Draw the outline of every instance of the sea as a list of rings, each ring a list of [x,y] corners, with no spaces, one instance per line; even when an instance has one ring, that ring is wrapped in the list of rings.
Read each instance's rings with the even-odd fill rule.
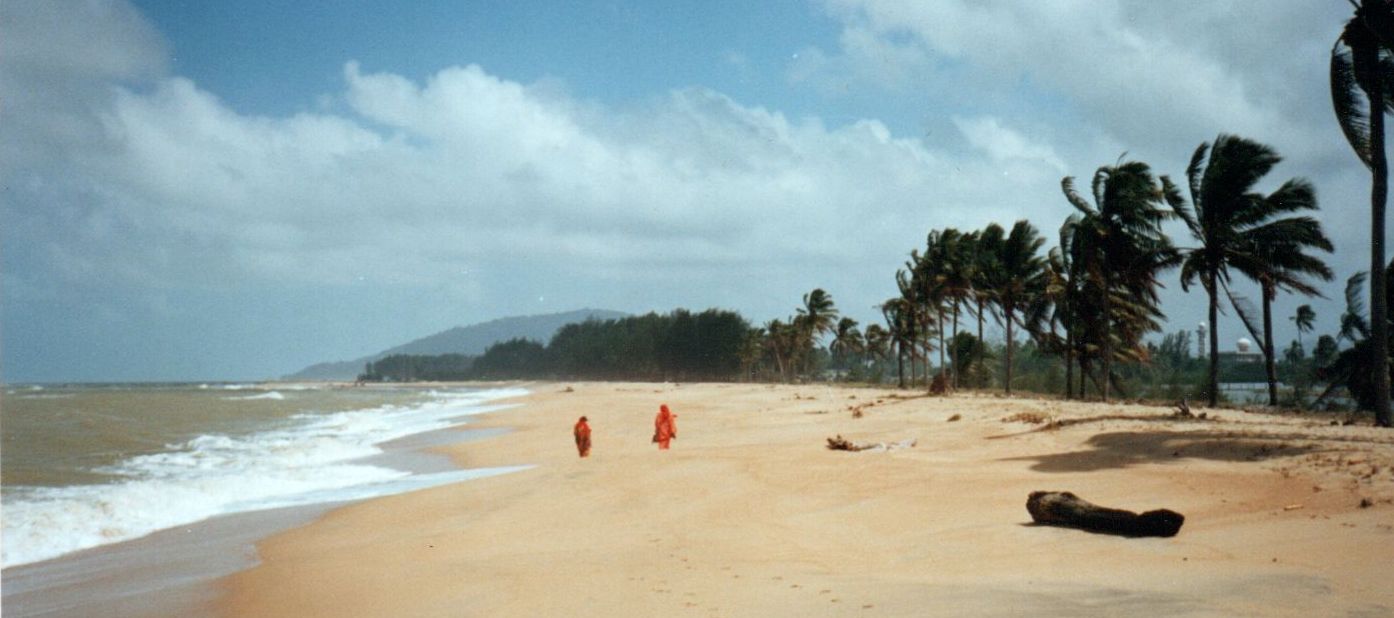
[[[42,588],[66,576],[81,591],[84,577],[103,578],[101,563],[118,568],[142,556],[141,541],[206,524],[208,530],[240,529],[236,537],[250,544],[245,525],[211,525],[202,522],[257,521],[256,514],[312,509],[515,471],[527,466],[460,470],[430,447],[482,436],[468,432],[468,417],[509,407],[507,400],[527,394],[523,388],[423,387],[210,383],[206,384],[6,385],[0,400],[0,577],[7,616],[23,601],[51,597]],[[179,550],[192,565],[206,562],[188,552],[210,551],[209,543],[194,543]],[[26,602],[21,614],[40,615],[63,605]],[[202,576],[219,577],[228,567],[220,567]],[[141,588],[159,587],[160,582],[143,582]],[[165,542],[158,551],[169,552],[173,546]]]

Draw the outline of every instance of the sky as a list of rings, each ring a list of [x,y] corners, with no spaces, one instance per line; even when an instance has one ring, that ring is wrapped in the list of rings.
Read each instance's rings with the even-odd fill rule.
[[[0,380],[23,382],[272,379],[316,362],[357,358],[439,331],[502,317],[598,308],[638,313],[714,307],[737,311],[756,324],[793,315],[804,293],[823,287],[843,313],[865,324],[881,320],[876,305],[897,294],[894,275],[934,228],[974,229],[1028,218],[1051,240],[1072,210],[1059,189],[1065,175],[1086,186],[1097,168],[1131,158],[1180,180],[1194,148],[1227,132],[1270,144],[1285,158],[1257,187],[1268,192],[1294,176],[1314,182],[1326,231],[1337,246],[1325,300],[1281,296],[1274,307],[1279,348],[1296,336],[1288,317],[1304,302],[1318,311],[1317,333],[1335,333],[1345,277],[1369,265],[1369,176],[1346,144],[1332,115],[1327,77],[1330,49],[1351,9],[1345,1],[1159,3],[1148,0],[903,2],[892,0],[473,2],[81,0],[5,0],[0,12]],[[1166,331],[1193,330],[1206,314],[1203,291],[1182,293],[1174,273],[1165,277]],[[1247,333],[1231,315],[1220,322],[1222,349]],[[1173,224],[1177,245],[1194,246],[1182,226]],[[1236,290],[1257,300],[1257,286],[1240,279]]]

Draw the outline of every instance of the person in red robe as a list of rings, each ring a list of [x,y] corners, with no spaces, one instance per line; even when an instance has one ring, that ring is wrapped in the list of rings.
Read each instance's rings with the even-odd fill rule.
[[[658,444],[659,450],[668,450],[671,440],[676,438],[676,428],[675,423],[676,415],[671,413],[667,405],[663,403],[655,420],[655,432],[653,441]]]
[[[589,426],[587,417],[582,416],[574,426],[573,433],[580,457],[587,457],[591,448],[591,430]]]

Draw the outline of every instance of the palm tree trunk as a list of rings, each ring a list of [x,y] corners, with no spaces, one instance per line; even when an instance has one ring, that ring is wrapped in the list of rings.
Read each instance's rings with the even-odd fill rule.
[[[984,302],[980,296],[977,300],[978,305],[977,318],[978,323],[977,338],[979,343],[975,360],[980,367],[984,362],[983,355],[985,352],[986,346],[981,343],[984,341],[983,335],[984,317]]]
[[[1006,351],[1005,374],[1005,393],[1011,396],[1011,389],[1013,370],[1013,317],[1014,307],[1008,305],[1003,307],[1004,314],[1006,319]]]
[[[1383,92],[1382,83],[1376,83],[1368,94],[1370,109],[1369,122],[1370,126],[1371,166],[1373,177],[1371,202],[1372,214],[1371,265],[1370,269],[1372,350],[1374,359],[1372,366],[1376,425],[1391,427],[1389,360],[1389,328],[1385,270],[1386,266],[1384,248],[1385,212],[1388,189],[1388,173],[1384,139],[1384,96],[1394,94]],[[1378,46],[1369,45],[1366,66],[1378,66]]]
[[[1208,315],[1209,325],[1209,346],[1208,397],[1208,405],[1213,408],[1218,406],[1219,383],[1218,378],[1219,371],[1218,334],[1217,322],[1218,318],[1218,291],[1216,273],[1208,273],[1209,283],[1208,295],[1209,299]]]
[[[896,343],[897,351],[897,364],[898,388],[903,389],[906,387],[904,367],[905,348],[903,340]]]
[[[944,340],[943,317],[943,311],[941,307],[937,312],[938,314],[939,334],[940,346],[939,350],[940,370],[940,375],[946,379],[947,379],[944,350],[945,350]]]
[[[1080,368],[1078,391],[1081,399],[1086,399],[1087,382],[1089,378],[1089,369],[1088,364],[1082,356],[1079,360]]]
[[[1065,368],[1066,372],[1065,387],[1065,399],[1068,400],[1072,398],[1074,371],[1074,341],[1072,331],[1067,326],[1065,334]]]
[[[952,384],[955,390],[959,387],[959,375],[962,369],[959,357],[957,338],[959,327],[960,301],[955,300],[953,308],[953,335],[950,341],[954,343],[954,347],[950,350],[953,368],[952,379]]]
[[[1109,388],[1113,351],[1111,334],[1112,326],[1111,303],[1112,271],[1110,265],[1105,264],[1103,294],[1102,300],[1103,312],[1102,335],[1102,369],[1104,377],[1100,386],[1102,401],[1108,403],[1110,394]]]
[[[1266,376],[1268,381],[1269,405],[1274,407],[1278,406],[1277,383],[1275,363],[1275,353],[1272,336],[1271,302],[1275,295],[1274,284],[1265,281],[1262,285],[1264,332],[1264,347]]]

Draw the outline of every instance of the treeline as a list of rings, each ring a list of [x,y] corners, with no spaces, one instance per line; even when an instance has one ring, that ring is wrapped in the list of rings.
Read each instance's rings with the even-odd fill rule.
[[[1323,256],[1334,248],[1311,213],[1318,207],[1313,185],[1298,177],[1267,194],[1256,186],[1282,159],[1271,146],[1224,133],[1193,151],[1179,184],[1140,161],[1120,160],[1098,168],[1086,187],[1077,188],[1074,177],[1063,177],[1060,190],[1074,212],[1052,230],[1058,241],[1046,252],[1041,228],[1023,219],[1006,228],[994,222],[979,230],[935,229],[894,275],[899,293],[879,305],[885,324],[861,325],[839,314],[826,290],[813,289],[793,315],[753,328],[736,313],[713,310],[590,322],[564,327],[548,345],[519,339],[492,346],[466,373],[474,378],[570,378],[656,380],[863,380],[878,383],[893,373],[899,385],[1033,390],[1080,398],[1200,396],[1214,406],[1222,397],[1221,380],[1263,378],[1271,406],[1280,404],[1279,381],[1287,381],[1295,404],[1319,403],[1343,388],[1361,408],[1375,411],[1377,424],[1390,426],[1391,275],[1383,250],[1388,179],[1383,117],[1394,112],[1394,81],[1394,2],[1364,0],[1332,49],[1330,82],[1337,119],[1356,154],[1371,171],[1371,267],[1349,278],[1339,336],[1323,335],[1309,358],[1300,337],[1311,330],[1314,313],[1304,304],[1293,318],[1300,336],[1281,355],[1273,338],[1273,302],[1282,294],[1319,295],[1318,286],[1334,277]],[[1173,275],[1183,290],[1198,287],[1208,304],[1206,352],[1191,357],[1189,332],[1150,341],[1165,321],[1157,290]],[[1262,355],[1261,363],[1222,362],[1218,316],[1225,306],[1235,310]],[[1242,277],[1259,287],[1258,307],[1231,288]],[[1169,220],[1182,223],[1188,236],[1179,246],[1162,229]],[[987,342],[983,328],[990,323],[1003,325],[1001,342]],[[390,358],[369,367],[379,375],[391,375]],[[424,365],[406,375],[425,380]]]
[[[744,351],[752,334],[749,322],[733,311],[710,309],[694,314],[683,308],[665,315],[651,314],[604,321],[591,321],[563,326],[546,347],[543,370],[554,375],[587,379],[620,379],[694,381],[739,380],[742,375]],[[484,368],[489,356],[487,352],[480,362]]]
[[[756,334],[745,319],[733,311],[710,309],[697,313],[680,308],[665,315],[655,313],[612,320],[592,320],[562,326],[547,345],[522,338],[493,344],[477,359],[456,355],[434,356],[392,356],[368,365],[361,379],[372,381],[538,379],[578,379],[654,381],[737,381],[747,374],[752,357],[747,353]]]
[[[473,377],[471,370],[474,361],[473,357],[459,354],[431,355],[407,355],[399,354],[389,356],[366,364],[363,373],[358,377],[359,381],[383,381],[400,382],[423,381],[454,381],[467,380]]]

